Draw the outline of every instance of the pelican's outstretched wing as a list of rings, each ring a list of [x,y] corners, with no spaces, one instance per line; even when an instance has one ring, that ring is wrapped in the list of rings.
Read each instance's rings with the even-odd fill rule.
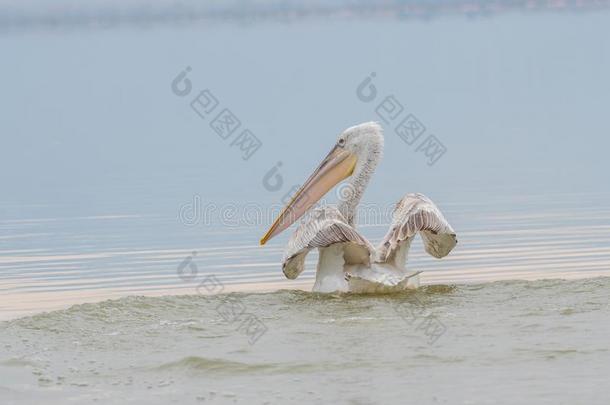
[[[383,263],[390,263],[396,266],[404,268],[410,244],[416,233],[420,232],[425,245],[426,252],[437,258],[446,257],[457,243],[456,233],[434,203],[428,198],[421,194],[407,194],[398,202],[393,214],[392,224],[377,251],[377,261]]]
[[[347,222],[341,213],[335,207],[327,206],[312,211],[310,215],[297,229],[291,237],[285,250],[282,268],[286,277],[290,279],[296,279],[300,273],[304,270],[305,258],[308,252],[314,248],[322,248],[339,243],[344,243],[344,259],[346,264],[369,264],[374,254],[374,247],[351,226]]]

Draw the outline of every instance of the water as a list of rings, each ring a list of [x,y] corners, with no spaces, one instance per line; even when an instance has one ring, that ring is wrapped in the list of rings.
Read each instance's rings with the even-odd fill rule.
[[[605,403],[605,380],[610,368],[610,353],[607,345],[610,277],[571,281],[505,281],[474,285],[440,285],[392,297],[326,296],[296,291],[215,296],[130,297],[96,304],[83,304],[64,310],[11,321],[3,326],[1,334],[5,355],[0,365],[3,378],[0,389],[8,403],[66,401],[116,403],[281,403],[332,402],[356,404],[417,402],[422,403]],[[251,346],[245,330],[239,330],[242,320],[227,319],[218,310],[228,298],[242,303],[246,312],[259,318],[268,330]],[[429,345],[432,334],[428,317],[441,323],[444,333]]]
[[[214,222],[208,225],[202,220],[187,226],[179,216],[177,207],[175,216],[133,215],[46,218],[2,221],[0,226],[10,245],[0,258],[0,277],[3,297],[2,318],[7,319],[44,310],[64,308],[73,304],[129,295],[194,294],[204,278],[214,276],[222,283],[223,291],[273,291],[283,287],[311,290],[317,257],[314,252],[307,257],[307,270],[295,281],[286,280],[281,271],[280,261],[289,231],[264,247],[256,244],[267,224],[247,225],[237,222],[224,226]],[[460,242],[450,256],[442,260],[433,259],[425,253],[419,240],[413,245],[409,260],[409,268],[422,271],[423,284],[489,282],[494,280],[593,277],[610,274],[610,195],[604,193],[490,196],[483,193],[469,193],[470,202],[452,197],[441,197],[442,202],[453,198],[453,203],[440,206],[458,233]],[[378,211],[362,210],[361,232],[375,244],[381,240],[389,226],[383,217],[372,217]],[[194,274],[188,265],[194,265]]]
[[[520,201],[448,205],[445,211],[460,234],[460,244],[447,260],[436,261],[425,254],[418,240],[408,265],[423,272],[421,290],[394,296],[325,296],[310,293],[316,256],[308,257],[308,270],[295,282],[284,280],[279,265],[283,240],[264,248],[256,245],[257,227],[234,228],[186,227],[175,218],[149,217],[76,218],[2,223],[14,235],[13,250],[2,255],[3,317],[10,320],[0,324],[0,394],[6,403],[90,403],[277,403],[332,402],[355,404],[402,403],[405,398],[420,403],[605,403],[605,379],[610,370],[610,355],[607,342],[609,316],[610,220],[607,195],[558,194]],[[387,226],[364,226],[363,233],[377,241]],[[190,258],[197,274],[179,276],[178,268]],[[589,201],[587,210],[579,210],[583,200]]]
[[[327,18],[242,20],[227,22],[222,18],[168,23],[151,9],[129,8],[125,15],[106,8],[63,20],[39,18],[32,5],[21,14],[0,13],[0,20],[13,24],[0,30],[0,47],[3,51],[0,138],[0,403],[301,403],[305,402],[372,403],[604,403],[610,362],[607,345],[610,260],[610,196],[606,107],[610,102],[610,15],[607,10],[526,13],[511,3],[511,11],[488,17],[464,17],[457,11],[402,21],[383,17],[338,18],[340,6]],[[423,192],[436,201],[458,233],[460,243],[448,258],[438,261],[426,255],[419,240],[414,243],[408,267],[422,271],[423,289],[394,296],[324,296],[311,294],[316,254],[307,257],[308,270],[295,282],[283,278],[279,263],[289,231],[260,248],[258,241],[271,222],[278,203],[324,157],[339,131],[355,123],[382,119],[374,112],[379,100],[392,94],[447,147],[447,152],[435,165],[400,139],[386,123],[386,155],[365,194],[360,231],[376,244],[387,230],[389,209],[404,192]],[[224,141],[189,107],[193,97],[207,87],[262,141],[262,148],[248,161],[229,140]],[[356,87],[374,71],[379,98],[371,104],[356,97]],[[193,91],[187,98],[173,94],[170,82],[189,65]],[[272,191],[264,183],[275,166],[283,182]]]

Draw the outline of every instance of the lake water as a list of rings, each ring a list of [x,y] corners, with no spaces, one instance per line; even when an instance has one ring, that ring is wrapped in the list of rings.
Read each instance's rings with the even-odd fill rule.
[[[2,32],[0,181],[0,403],[301,403],[305,402],[372,403],[605,403],[610,360],[608,342],[610,251],[610,196],[606,108],[610,101],[610,12],[600,11],[515,12],[475,18],[456,15],[414,20],[313,18],[302,21],[130,23],[110,27],[26,25]],[[390,95],[404,107],[401,118],[412,113],[420,122],[447,150],[432,166],[429,157],[397,136],[393,123],[385,123],[386,154],[364,198],[359,229],[376,244],[386,232],[391,206],[403,193],[419,191],[434,199],[458,233],[459,244],[449,257],[439,261],[426,255],[419,240],[414,243],[408,267],[422,271],[422,289],[392,296],[312,295],[316,254],[307,257],[308,270],[296,281],[285,280],[279,264],[289,231],[262,247],[257,245],[283,198],[317,165],[341,130],[358,122],[380,120],[378,105]],[[213,116],[199,116],[190,104],[206,88],[224,108],[229,108],[263,145],[246,161],[233,136],[223,140],[210,126]],[[378,96],[370,102],[358,97],[356,88],[369,76]],[[191,91],[179,96],[171,82],[188,67]]]
[[[3,403],[65,403],[71,401],[82,403],[275,403],[332,402],[361,404],[380,403],[606,403],[606,377],[610,369],[610,354],[607,345],[610,277],[570,281],[502,281],[472,285],[426,287],[422,291],[389,297],[363,297],[319,296],[310,293],[286,290],[267,294],[238,294],[223,298],[193,295],[151,298],[132,297],[95,304],[83,304],[64,310],[8,322],[1,327],[4,358],[1,363]],[[220,314],[227,298],[239,302],[268,328],[251,346],[247,327]],[[442,335],[429,344],[440,331]]]

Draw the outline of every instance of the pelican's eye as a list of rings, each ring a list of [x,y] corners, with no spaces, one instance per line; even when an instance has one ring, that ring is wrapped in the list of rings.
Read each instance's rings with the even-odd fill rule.
[[[339,147],[340,146],[344,146],[346,142],[345,138],[340,138],[338,142]]]

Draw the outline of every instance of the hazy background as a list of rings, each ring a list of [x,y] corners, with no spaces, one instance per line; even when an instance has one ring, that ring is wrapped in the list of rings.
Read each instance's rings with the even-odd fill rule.
[[[448,153],[432,168],[386,126],[386,155],[366,197],[368,201],[390,202],[409,190],[429,193],[474,191],[515,193],[607,190],[608,108],[610,101],[610,13],[605,10],[550,10],[529,13],[518,7],[495,13],[441,13],[424,18],[400,19],[396,12],[367,19],[355,12],[323,14],[300,21],[282,17],[282,4],[246,2],[245,6],[280,11],[263,20],[202,17],[189,22],[153,19],[138,25],[124,16],[137,13],[142,2],[58,2],[53,26],[36,17],[43,2],[30,1],[17,4],[3,1],[1,14],[6,28],[0,37],[1,120],[0,179],[2,185],[0,216],[7,218],[62,214],[79,215],[155,212],[174,212],[196,192],[209,201],[277,202],[292,184],[301,182],[327,151],[340,131],[359,122],[379,119],[374,110],[377,103],[365,104],[356,98],[355,88],[369,73],[375,72],[379,98],[392,94],[446,145]],[[188,106],[191,98],[206,87],[263,141],[263,147],[247,162],[242,161],[239,152],[217,136]],[[283,161],[284,188],[274,194],[263,189],[262,176],[278,161]],[[190,97],[179,98],[170,91],[171,80],[188,65],[194,90]],[[217,5],[182,1],[182,7],[194,14],[214,10]],[[143,9],[144,14],[175,3],[159,1]],[[350,2],[328,3],[349,11]],[[284,8],[306,7],[299,2],[286,2]],[[228,10],[242,10],[236,3],[227,3]],[[64,15],[94,16],[75,20]]]
[[[424,270],[423,283],[459,283],[514,279],[594,277],[610,269],[610,211],[607,108],[610,103],[610,11],[605,2],[441,1],[317,2],[291,1],[196,2],[192,1],[120,2],[32,1],[0,3],[0,140],[0,284],[2,317],[124,295],[194,293],[195,284],[178,278],[177,268],[195,252],[200,274],[215,273],[226,285],[248,285],[251,290],[308,287],[314,276],[316,255],[308,257],[308,269],[297,282],[287,282],[279,269],[287,231],[262,248],[257,243],[273,219],[273,211],[294,185],[301,183],[327,152],[343,129],[361,122],[381,119],[374,111],[383,98],[392,94],[405,108],[426,126],[426,134],[412,147],[402,141],[386,123],[386,152],[363,202],[376,205],[379,216],[361,232],[376,244],[386,232],[390,205],[407,192],[424,192],[439,205],[460,236],[460,245],[446,261],[431,261],[417,242],[409,262],[413,269]],[[224,141],[208,126],[222,108],[230,108],[240,121],[262,141],[262,147],[246,162],[230,138]],[[201,120],[189,104],[205,88],[221,102],[210,117]],[[416,146],[433,133],[448,150],[433,167]],[[377,100],[367,104],[355,95],[358,85],[374,71]],[[172,80],[189,66],[192,92],[182,98],[172,92]],[[282,186],[272,191],[263,186],[263,178],[279,161]]]

